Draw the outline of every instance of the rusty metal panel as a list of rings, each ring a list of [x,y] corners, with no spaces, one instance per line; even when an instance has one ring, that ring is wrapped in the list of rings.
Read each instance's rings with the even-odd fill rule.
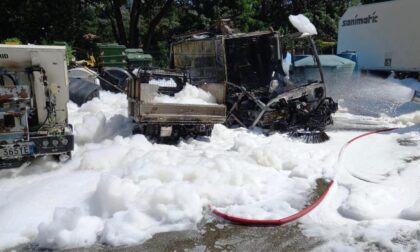
[[[195,116],[175,115],[167,115],[163,116],[151,115],[147,115],[149,116],[144,116],[140,118],[139,118],[138,122],[143,123],[156,123],[164,125],[200,125],[213,124],[224,123],[225,121],[225,116],[221,117],[222,116],[217,116],[199,115]]]
[[[175,44],[173,48],[175,67],[179,68],[192,67],[194,64],[196,58],[214,58],[215,54],[215,45],[213,40],[197,40],[193,41],[186,41],[182,43]]]
[[[140,122],[148,122],[171,123],[181,122],[186,123],[220,123],[224,122],[225,118],[226,110],[226,106],[222,105],[201,105],[193,104],[195,105],[181,104],[170,104],[158,103],[150,104],[142,103],[141,106],[138,106],[139,110],[137,115]]]
[[[159,103],[154,103],[148,104],[146,103],[141,106],[141,111],[143,115],[158,114],[163,114],[161,115],[170,114],[196,115],[210,115],[208,116],[217,115],[224,115],[225,110],[225,106],[221,105],[215,105],[181,104]]]
[[[29,130],[28,121],[28,110],[30,103],[29,94],[30,96],[30,90],[28,86],[19,86],[15,87],[9,86],[7,87],[0,87],[0,139],[3,144],[11,143],[15,142],[19,140],[24,140],[28,139]]]
[[[174,66],[178,69],[186,69],[191,77],[191,82],[194,84],[200,84],[210,82],[216,83],[217,82],[223,82],[225,79],[225,71],[223,42],[221,38],[210,38],[212,39],[198,40],[191,40],[183,41],[173,45]]]
[[[30,94],[30,90],[29,86],[16,86],[18,87],[12,86],[6,86],[4,87],[0,87],[0,106],[2,105],[1,104],[14,101],[21,100],[29,99]]]
[[[206,83],[198,87],[210,93],[216,98],[216,102],[219,104],[225,104],[226,98],[226,89],[224,83]]]

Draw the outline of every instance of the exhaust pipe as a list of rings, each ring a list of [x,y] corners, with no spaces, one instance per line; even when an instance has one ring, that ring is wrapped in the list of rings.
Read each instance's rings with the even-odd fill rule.
[[[413,102],[420,104],[420,91],[415,91],[413,96],[412,101]]]

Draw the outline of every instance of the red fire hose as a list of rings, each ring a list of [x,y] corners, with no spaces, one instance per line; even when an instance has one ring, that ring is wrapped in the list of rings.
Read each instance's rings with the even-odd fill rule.
[[[249,219],[228,215],[222,212],[211,206],[210,207],[212,212],[216,215],[224,219],[238,224],[247,225],[281,225],[295,220],[307,214],[308,213],[321,203],[328,193],[333,184],[333,179],[329,183],[327,188],[323,194],[315,201],[313,203],[302,210],[290,216],[281,219],[267,220],[263,220]]]
[[[251,219],[243,218],[226,214],[220,211],[211,205],[209,206],[213,214],[214,214],[226,220],[237,224],[244,225],[266,226],[271,225],[280,225],[288,223],[302,217],[307,214],[319,205],[324,199],[329,192],[335,180],[331,180],[323,194],[321,194],[319,198],[311,204],[302,210],[290,216],[283,218],[279,219],[265,220]],[[355,137],[350,140],[345,144],[341,150],[339,155],[341,156],[343,150],[350,144],[357,140],[370,135],[375,134],[382,132],[386,132],[394,130],[396,128],[387,128],[385,129],[381,129],[374,131],[365,133]]]
[[[355,137],[350,140],[344,145],[340,151],[339,155],[339,159],[340,161],[343,152],[350,144],[362,138],[375,134],[383,132],[387,132],[397,129],[395,128],[383,128],[385,129],[380,129],[370,132],[365,133]],[[350,170],[346,169],[349,174],[355,178],[365,182],[372,183],[377,183],[379,182],[372,181],[356,174]]]
[[[345,147],[355,141],[359,139],[373,134],[377,134],[378,133],[391,131],[397,129],[395,128],[383,128],[385,129],[380,129],[370,132],[365,133],[355,137],[347,142],[345,146]]]

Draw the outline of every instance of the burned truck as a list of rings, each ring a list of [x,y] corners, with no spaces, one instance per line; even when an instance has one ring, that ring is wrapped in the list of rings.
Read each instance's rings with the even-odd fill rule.
[[[337,104],[330,98],[326,96],[326,89],[323,75],[315,44],[311,36],[300,33],[285,36],[275,31],[244,33],[234,33],[230,31],[228,34],[215,35],[210,33],[202,33],[179,37],[171,46],[171,68],[186,72],[190,78],[191,83],[195,85],[206,85],[206,83],[226,83],[227,126],[240,126],[248,128],[258,127],[269,131],[289,131],[295,136],[309,137],[309,141],[322,141],[328,139],[324,132],[326,126],[333,123],[331,115],[337,110]],[[298,50],[307,57],[311,57],[315,62],[314,66],[320,71],[317,78],[305,76],[305,69],[294,65]],[[312,140],[313,136],[319,140]]]
[[[226,87],[224,82],[214,83],[205,83],[190,85],[190,79],[184,71],[154,68],[150,67],[136,69],[130,72],[122,68],[114,67],[106,67],[100,75],[101,86],[108,91],[126,93],[128,101],[128,115],[134,121],[133,134],[143,134],[150,140],[162,143],[176,143],[182,138],[205,136],[210,135],[214,125],[225,122],[226,116],[226,112],[225,97]],[[195,101],[190,102],[189,100],[184,101],[177,99],[178,95],[192,90],[195,93],[200,92],[214,99],[210,102],[202,101],[198,103]],[[159,99],[163,97],[166,99]]]
[[[39,156],[52,155],[62,161],[69,159],[74,146],[72,127],[68,123],[67,103],[69,99],[69,92],[65,51],[65,47],[57,46],[13,45],[0,45],[0,168],[9,168],[16,167]]]
[[[189,84],[189,77],[182,71],[177,71],[165,69],[149,69],[139,69],[136,73],[134,80],[129,79],[127,88],[128,108],[129,116],[134,119],[135,124],[134,133],[141,133],[158,142],[176,142],[181,138],[204,136],[210,135],[214,125],[225,122],[226,116],[226,112],[225,97],[226,87],[224,82],[206,83],[197,83],[193,86]],[[188,89],[194,92],[200,92],[209,97],[213,98],[212,102],[208,102],[204,101],[199,103],[192,101],[170,100],[174,97]],[[163,99],[156,99],[163,96],[167,98],[168,102]]]

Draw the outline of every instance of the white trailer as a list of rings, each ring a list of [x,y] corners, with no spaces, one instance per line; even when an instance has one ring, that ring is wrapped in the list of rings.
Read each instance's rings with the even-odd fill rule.
[[[403,72],[420,72],[420,17],[419,13],[420,9],[420,0],[395,0],[386,2],[356,6],[349,8],[341,18],[339,24],[338,45],[337,52],[353,51],[357,53],[358,57],[358,66],[360,70],[392,71]]]

